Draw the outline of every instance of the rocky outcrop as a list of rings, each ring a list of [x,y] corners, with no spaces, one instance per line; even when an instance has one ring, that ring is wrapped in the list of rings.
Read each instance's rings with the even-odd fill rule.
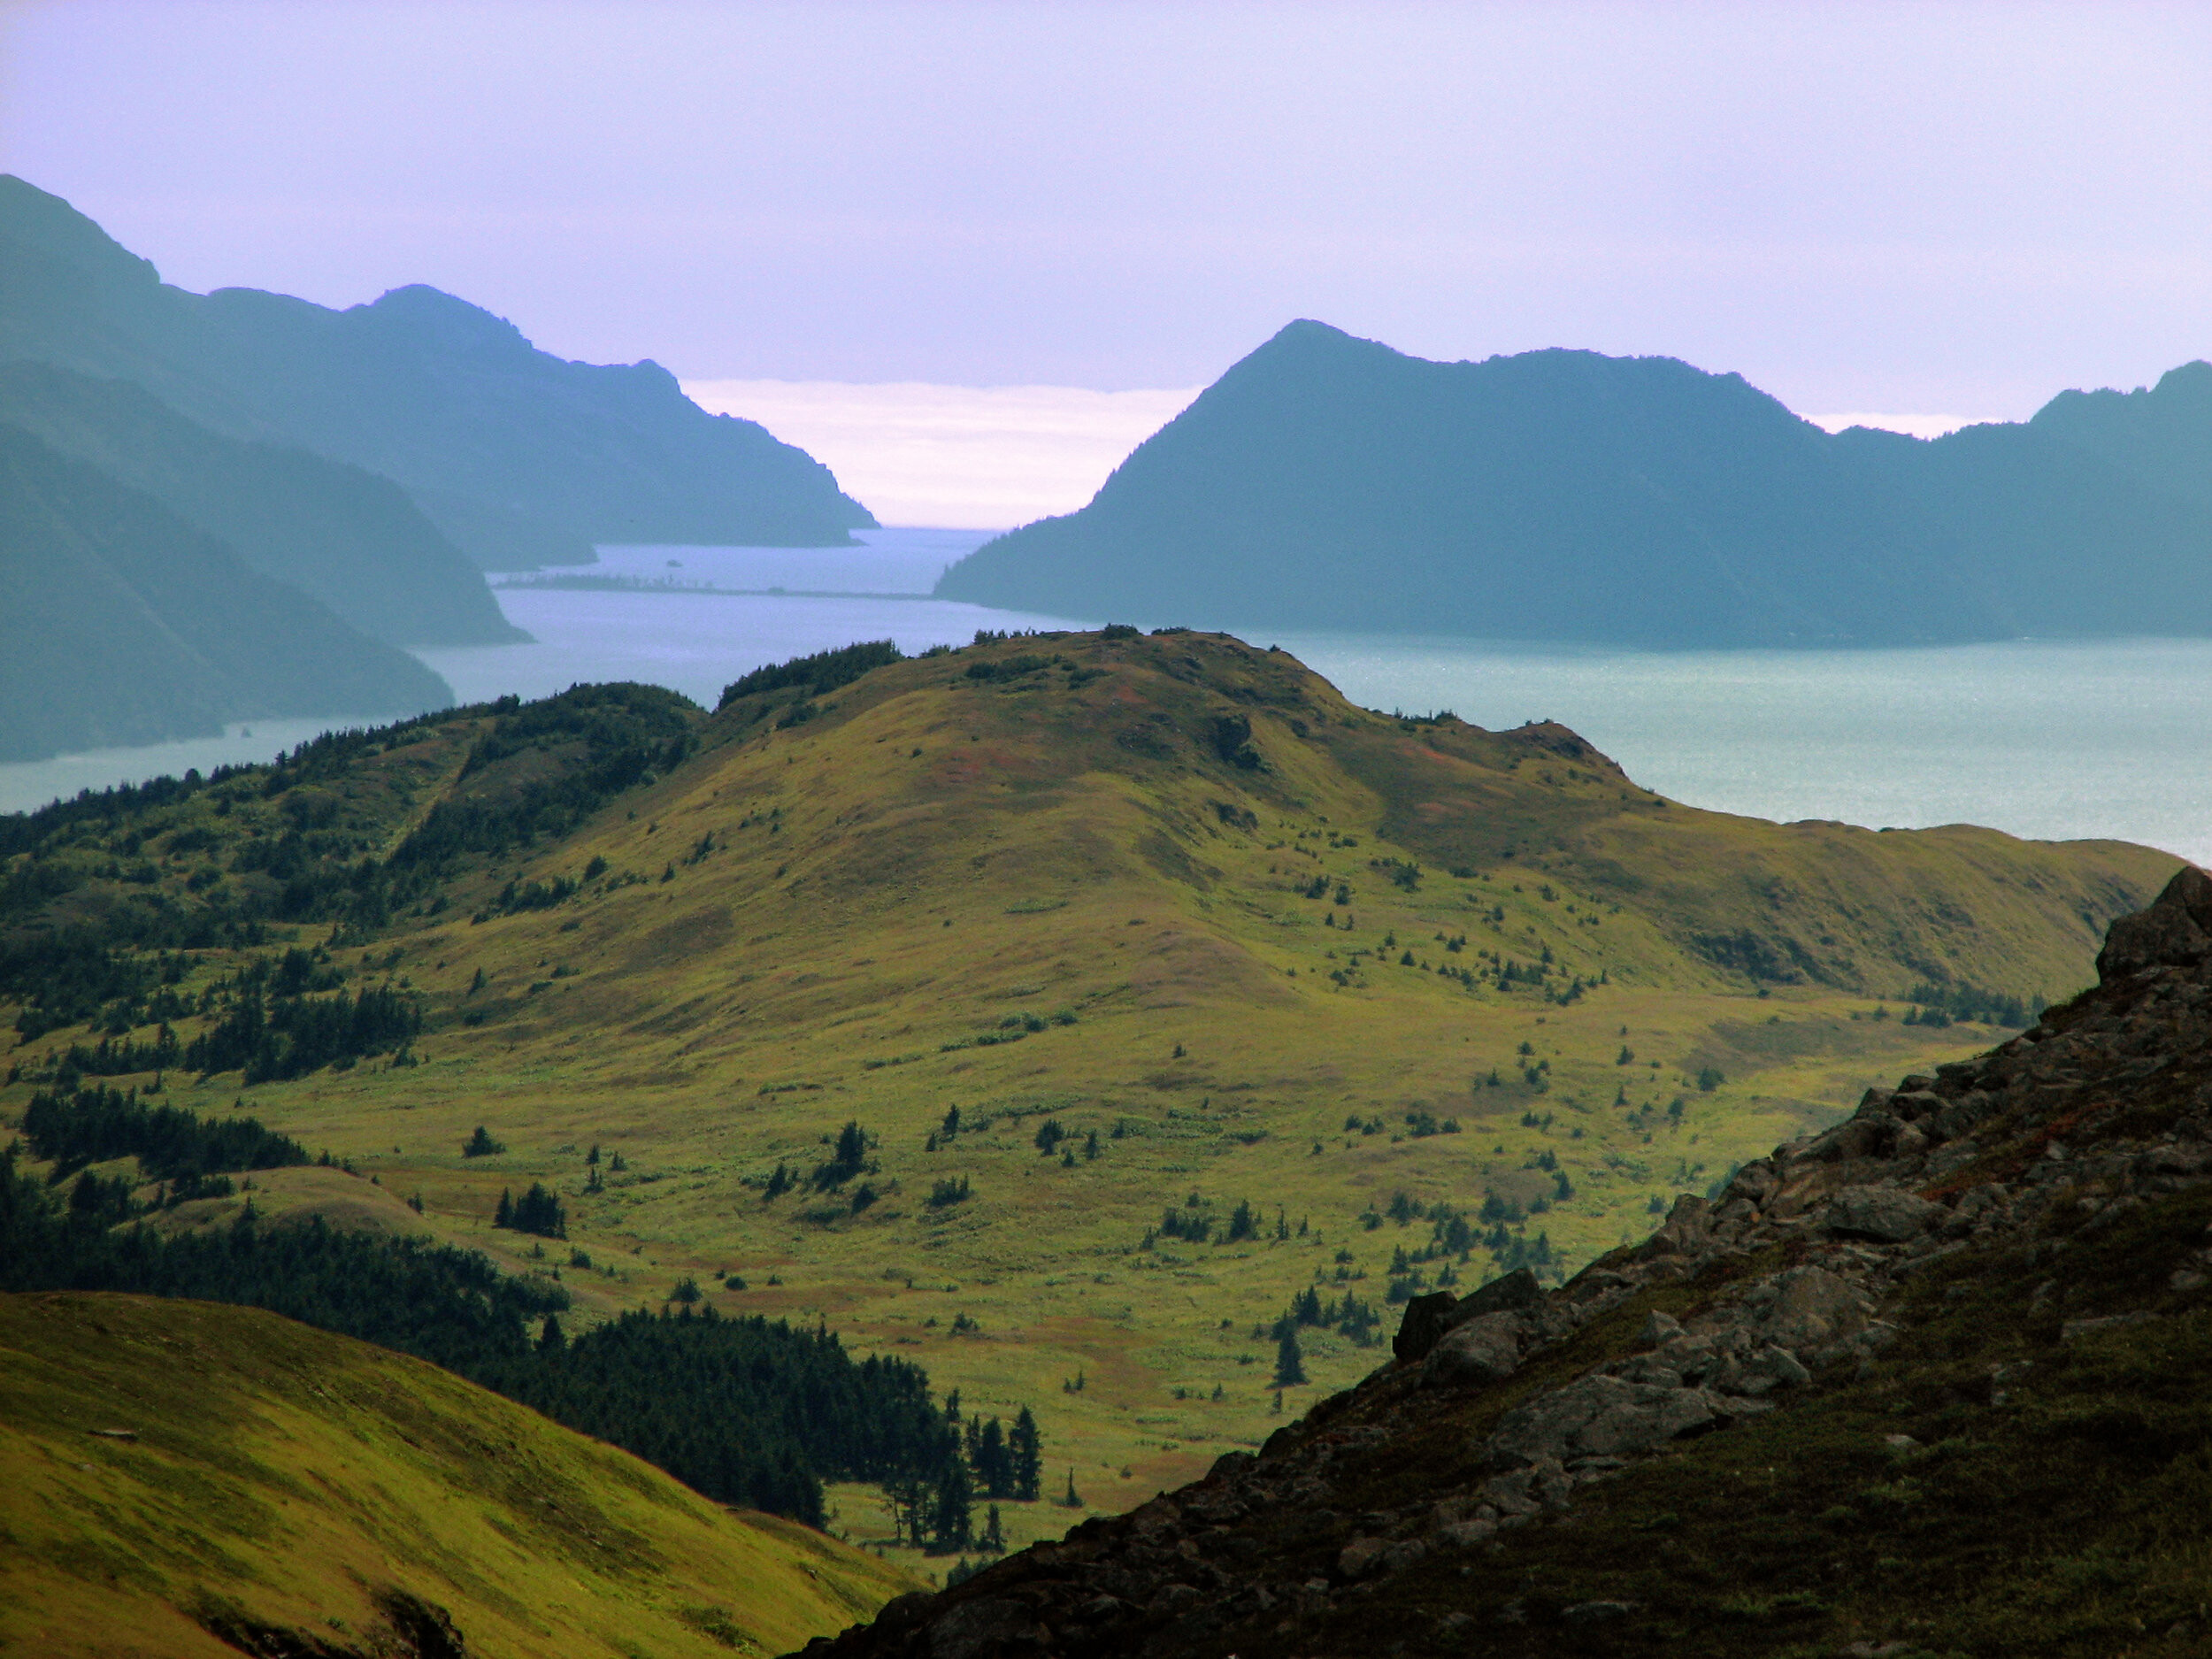
[[[943,1596],[911,1598],[809,1654],[967,1659],[1019,1654],[1166,1655],[1278,1646],[1364,1598],[1387,1606],[1393,1579],[1425,1562],[1481,1548],[1540,1515],[1574,1510],[1579,1493],[1684,1443],[1791,1407],[1840,1380],[1878,1375],[1901,1331],[1902,1289],[1936,1263],[1967,1251],[2020,1248],[2062,1211],[2090,1233],[2155,1199],[2212,1179],[2212,879],[2187,868],[2148,910],[2114,925],[2099,986],[1984,1056],[1870,1092],[1850,1119],[1740,1168],[1714,1202],[1686,1194],[1649,1239],[1607,1256],[1548,1295],[1526,1273],[1505,1277],[1458,1301],[1441,1292],[1409,1303],[1389,1365],[1274,1435],[1257,1455],[1230,1454],[1198,1485],[1010,1558]],[[2067,1343],[2143,1315],[2120,1307],[2064,1321]],[[1603,1601],[1562,1609],[1567,1624],[1630,1617],[1632,1605]],[[1985,1397],[2001,1404],[2021,1368],[1991,1371]],[[2207,1286],[2212,1274],[2177,1272],[2175,1290]]]

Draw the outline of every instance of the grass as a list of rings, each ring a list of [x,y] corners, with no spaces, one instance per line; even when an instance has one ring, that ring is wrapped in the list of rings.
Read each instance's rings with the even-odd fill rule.
[[[373,1063],[250,1090],[248,1110],[425,1206],[418,1225],[565,1280],[588,1316],[658,1301],[688,1276],[721,1308],[829,1322],[857,1346],[918,1359],[972,1412],[1039,1411],[1053,1494],[1071,1476],[1089,1510],[1125,1509],[1278,1425],[1269,1324],[1309,1284],[1383,1304],[1392,1252],[1427,1241],[1427,1223],[1363,1225],[1396,1195],[1473,1210],[1489,1191],[1527,1205],[1565,1172],[1576,1196],[1525,1223],[1571,1265],[1648,1230],[1659,1202],[1840,1113],[1864,1087],[1988,1046],[1989,1028],[1901,1026],[1897,989],[1932,976],[2054,997],[2085,980],[2104,920],[2147,899],[2174,861],[2117,843],[2034,844],[1966,828],[1909,833],[1760,824],[1659,802],[1556,726],[1497,734],[1358,711],[1288,658],[1210,636],[1016,641],[878,670],[786,726],[778,697],[744,699],[696,726],[700,753],[550,845],[468,874],[442,909],[338,951],[349,971],[421,991],[432,1021],[407,1067]],[[457,780],[473,727],[461,720],[363,763],[347,800],[387,845]],[[499,1193],[539,1179],[560,1190],[589,1272],[488,1225]],[[779,1162],[804,1176],[848,1120],[875,1136],[864,1210],[839,1191],[761,1196]],[[1285,1392],[1285,1417],[1378,1364],[1388,1350],[1304,1333],[1309,1387]],[[1445,977],[1487,952],[1594,984],[1572,1003]],[[1262,1234],[1228,1246],[1142,1238],[1192,1194],[1217,1219],[1248,1201]],[[503,884],[578,877],[596,858],[606,872],[556,908],[469,921]],[[888,1532],[867,1494],[841,1490],[839,1528],[866,1542]],[[1060,1532],[1079,1511],[1007,1505],[1014,1541]],[[180,1102],[222,1110],[238,1080],[172,1078]],[[1260,767],[1222,757],[1217,721],[1245,713]],[[587,1196],[584,1151],[595,1142],[628,1164]],[[1072,1134],[1073,1165],[1033,1144],[1048,1115]],[[460,1145],[480,1122],[511,1149],[465,1161]],[[964,664],[1026,657],[1046,665],[981,680]],[[971,1197],[933,1207],[937,1183],[966,1178]],[[928,1147],[953,1106],[968,1127]],[[268,810],[242,799],[225,834]],[[1412,1135],[1424,1112],[1461,1133]],[[181,891],[191,861],[157,866]]]
[[[784,1652],[866,1616],[911,1581],[870,1557],[776,1518],[722,1509],[627,1455],[579,1435],[425,1363],[251,1310],[129,1297],[54,1294],[0,1297],[0,1477],[10,1494],[0,1539],[0,1649],[42,1654],[233,1654],[206,1626],[220,1619],[303,1634],[342,1652],[370,1652],[387,1626],[378,1600],[396,1590],[446,1612],[472,1652],[571,1656]]]

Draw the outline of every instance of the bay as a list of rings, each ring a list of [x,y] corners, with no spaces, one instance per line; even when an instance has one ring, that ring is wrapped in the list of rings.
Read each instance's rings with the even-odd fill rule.
[[[2116,838],[2154,845],[2200,862],[2212,862],[2212,641],[2031,641],[1897,650],[1646,652],[1534,649],[1453,640],[1317,634],[1270,636],[1365,706],[1423,713],[1445,709],[1493,729],[1548,718],[1570,726],[1621,764],[1636,781],[1688,804],[1784,821],[1825,818],[1880,828],[1974,823],[2032,839]]]
[[[2116,837],[2212,862],[2212,641],[2038,641],[1897,650],[1639,652],[1400,636],[1249,634],[1254,644],[1280,643],[1363,706],[1419,714],[1443,709],[1494,729],[1547,718],[1571,726],[1620,763],[1637,781],[1694,805],[1786,821],[1816,818],[1900,828],[1973,822],[2036,839]],[[939,602],[925,596],[939,569],[984,540],[984,531],[864,532],[869,545],[849,549],[607,548],[598,566],[545,575],[630,583],[631,587],[501,586],[500,603],[535,644],[421,652],[464,702],[546,695],[580,682],[627,679],[672,687],[711,709],[723,686],[750,668],[864,639],[890,638],[909,653],[991,629],[1079,627],[1095,623]],[[81,788],[270,757],[324,729],[363,720],[255,722],[215,738],[0,767],[0,810],[20,810]]]

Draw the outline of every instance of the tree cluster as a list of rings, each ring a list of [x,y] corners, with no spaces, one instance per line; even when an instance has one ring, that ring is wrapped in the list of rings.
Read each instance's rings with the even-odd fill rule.
[[[503,1189],[493,1225],[546,1238],[565,1240],[565,1209],[556,1194],[535,1180],[519,1200],[514,1198],[510,1189]]]
[[[502,1273],[484,1255],[422,1241],[331,1230],[319,1217],[303,1225],[267,1226],[249,1210],[230,1227],[167,1236],[127,1223],[137,1211],[129,1179],[82,1173],[61,1204],[42,1182],[19,1171],[12,1145],[0,1151],[0,1292],[66,1289],[118,1291],[251,1305],[423,1357],[655,1463],[709,1497],[821,1524],[823,1479],[875,1480],[895,1494],[931,1493],[923,1538],[962,1548],[973,1540],[968,1511],[951,1499],[974,1488],[1033,1497],[1042,1456],[1033,1418],[1025,1408],[1005,1440],[1012,1471],[975,1476],[960,1425],[933,1402],[925,1371],[905,1360],[850,1357],[834,1333],[703,1310],[627,1315],[570,1341],[557,1324],[571,1300],[557,1281]]]
[[[35,1156],[54,1163],[56,1183],[85,1166],[127,1156],[135,1157],[147,1178],[166,1181],[186,1180],[219,1171],[247,1171],[307,1164],[311,1157],[303,1147],[247,1116],[210,1119],[181,1107],[144,1105],[134,1088],[127,1092],[96,1086],[66,1094],[36,1093],[26,1108],[20,1132]]]

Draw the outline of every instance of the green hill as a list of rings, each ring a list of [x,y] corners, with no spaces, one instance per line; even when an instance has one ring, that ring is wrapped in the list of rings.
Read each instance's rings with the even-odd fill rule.
[[[879,1562],[795,1524],[712,1504],[653,1468],[424,1363],[254,1310],[124,1295],[0,1295],[0,1475],[11,1495],[0,1529],[0,1648],[30,1655],[288,1655],[327,1659],[449,1659],[463,1653],[555,1658],[781,1652],[869,1614],[910,1583]]]
[[[403,651],[363,636],[309,596],[250,569],[234,552],[150,499],[14,427],[0,424],[0,760],[35,759],[63,751],[214,733],[227,722],[257,718],[392,714],[450,703],[445,682]]]
[[[33,433],[53,449],[98,468],[120,483],[151,496],[187,522],[227,545],[254,570],[305,592],[356,629],[392,645],[435,646],[505,642],[526,637],[505,620],[480,572],[432,526],[401,489],[388,480],[303,451],[223,437],[175,413],[142,388],[125,381],[98,380],[42,364],[21,361],[0,365],[0,422]]]
[[[1763,823],[1663,802],[1561,727],[1497,732],[1361,710],[1290,657],[1213,635],[1120,631],[994,641],[911,660],[864,650],[752,678],[712,714],[650,687],[590,687],[537,703],[473,708],[311,746],[280,767],[73,803],[0,823],[0,988],[20,1036],[0,1116],[65,1073],[167,1087],[177,1104],[252,1116],[423,1202],[422,1225],[525,1270],[531,1240],[494,1225],[501,1196],[542,1182],[566,1206],[568,1241],[596,1265],[565,1277],[582,1320],[660,1304],[686,1279],[722,1311],[829,1323],[855,1349],[909,1356],[986,1417],[1033,1403],[1052,1461],[1048,1489],[1122,1509],[1278,1427],[1271,1325],[1309,1290],[1326,1304],[1282,1412],[1374,1368],[1376,1332],[1408,1295],[1528,1263],[1551,1281],[1656,1225],[1656,1202],[1845,1113],[1868,1085],[1955,1059],[2087,980],[2104,924],[2154,894],[2177,861],[2117,842],[2031,843],[1968,826],[1907,833]],[[418,1009],[419,1030],[252,1064],[242,971],[297,949],[339,987],[260,1010],[304,1032],[310,1002],[373,994]],[[1046,1502],[1008,1506],[1014,1542],[1058,1532],[1075,1513]],[[888,1541],[876,1496],[833,1491],[843,1531]],[[161,1023],[224,1070],[160,1057]],[[480,1124],[505,1150],[465,1156]]]
[[[27,357],[93,376],[133,380],[200,424],[235,437],[300,448],[383,474],[404,487],[432,521],[480,565],[495,569],[590,561],[592,542],[680,542],[840,546],[874,519],[840,489],[827,469],[752,422],[704,413],[657,364],[592,366],[537,351],[511,324],[429,287],[406,287],[342,311],[243,288],[199,296],[163,284],[151,264],[131,255],[65,202],[12,176],[0,175],[0,360]]]
[[[1063,615],[1138,618],[1252,630],[1371,630],[1659,647],[1922,643],[2006,638],[2212,633],[2212,506],[2063,436],[2055,423],[1970,429],[1930,443],[1863,429],[1830,436],[1734,375],[1710,375],[1678,361],[1554,349],[1449,365],[1413,358],[1311,321],[1296,322],[1244,359],[1125,461],[1085,509],[1009,532],[944,573],[940,596]]]
[[[1183,1489],[999,1563],[942,1595],[903,1599],[867,1626],[807,1651],[826,1659],[964,1652],[1277,1658],[1319,1654],[1494,1655],[1517,1659],[1681,1652],[1728,1659],[2032,1659],[2201,1655],[2212,1620],[2212,1525],[2202,1495],[2212,1442],[2212,1284],[2204,1249],[2212,1206],[2212,877],[2185,867],[2149,910],[2113,925],[2096,986],[1992,1050],[1869,1091],[1850,1120],[1777,1146],[1708,1194],[1684,1194],[1651,1238],[1607,1253],[1548,1295],[1524,1276],[1409,1303],[1388,1363]]]

